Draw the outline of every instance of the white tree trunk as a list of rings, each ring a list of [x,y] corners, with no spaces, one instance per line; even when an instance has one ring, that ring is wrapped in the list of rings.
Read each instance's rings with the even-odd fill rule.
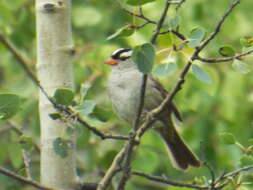
[[[57,88],[74,88],[73,75],[73,71],[71,61],[72,53],[71,20],[70,16],[71,0],[36,0],[37,42],[37,71],[39,80],[42,86],[51,97]],[[59,121],[52,120],[48,114],[55,112],[54,107],[40,91],[40,101],[39,106],[40,114],[41,136],[41,183],[49,186],[66,190],[73,190],[77,181],[75,159],[75,142],[72,138],[72,145],[68,151],[68,155],[66,158],[62,158],[53,151],[53,141],[58,137],[64,135],[66,125]]]

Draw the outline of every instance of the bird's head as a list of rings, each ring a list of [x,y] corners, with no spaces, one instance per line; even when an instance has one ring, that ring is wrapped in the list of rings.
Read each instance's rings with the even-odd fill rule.
[[[127,48],[126,49],[120,48],[122,49],[119,49],[113,52],[110,59],[105,62],[105,63],[109,65],[114,66],[122,64],[129,62],[130,58],[132,54],[132,50]]]

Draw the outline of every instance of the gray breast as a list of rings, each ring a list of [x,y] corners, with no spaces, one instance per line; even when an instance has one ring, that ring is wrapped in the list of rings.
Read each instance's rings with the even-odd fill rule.
[[[142,74],[138,71],[134,69],[124,72],[120,71],[116,72],[112,72],[109,81],[109,95],[112,103],[118,115],[129,123],[132,124],[135,119],[136,113],[136,111],[138,107],[141,79]]]

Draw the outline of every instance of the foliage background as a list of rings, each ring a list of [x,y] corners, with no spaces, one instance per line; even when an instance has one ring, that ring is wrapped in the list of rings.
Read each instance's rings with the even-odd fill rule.
[[[210,74],[213,82],[209,85],[196,79],[193,75],[189,74],[183,89],[176,97],[175,102],[183,114],[184,122],[180,124],[179,129],[184,138],[202,160],[209,163],[217,174],[237,168],[246,163],[253,163],[252,152],[245,159],[245,153],[237,145],[226,145],[220,137],[222,133],[227,132],[231,133],[235,136],[236,140],[246,147],[252,145],[253,128],[253,84],[252,71],[247,74],[242,74],[234,70],[229,63],[206,64],[197,63]],[[93,120],[89,121],[100,129],[106,131],[112,131],[116,133],[127,134],[129,126],[117,118],[111,106],[106,90],[106,79],[110,71],[109,66],[102,64],[116,48],[123,47],[130,47],[149,41],[153,30],[152,26],[147,26],[136,32],[130,37],[106,41],[107,37],[126,24],[140,23],[139,19],[134,19],[128,15],[113,1],[75,0],[73,4],[73,37],[77,49],[73,64],[75,73],[76,90],[78,94],[82,83],[91,86],[86,96],[86,100],[91,100],[104,109],[105,119],[103,123]],[[21,128],[26,135],[31,135],[34,141],[38,143],[40,133],[37,106],[38,108],[38,90],[25,74],[11,54],[0,43],[0,93],[14,93],[22,96],[22,108],[16,116],[7,121],[0,121],[0,165],[22,174],[24,166],[18,135],[15,131],[9,129],[10,123]],[[0,16],[0,29],[30,61],[31,67],[35,67],[36,57],[36,42],[34,2],[30,0],[0,0],[1,11]],[[168,160],[165,148],[158,135],[150,131],[145,136],[142,143],[134,157],[134,168],[150,173],[159,175],[163,174],[173,179],[186,182],[194,179],[197,184],[211,177],[207,168],[193,169],[183,173],[172,168]],[[109,140],[102,141],[83,128],[79,133],[78,140],[78,172],[85,181],[96,182],[108,167],[113,157],[122,146],[122,142]],[[252,13],[253,2],[249,0],[244,0],[227,20],[220,34],[207,48],[202,55],[208,57],[219,56],[217,52],[220,46],[229,44],[235,48],[237,52],[242,51],[239,38],[252,34]],[[187,1],[178,13],[182,19],[180,30],[186,34],[190,33],[191,29],[197,26],[203,27],[209,34],[212,30],[224,11],[229,5],[230,1],[208,0]],[[134,177],[128,185],[128,189],[167,189],[174,190],[183,188],[167,187],[157,184],[151,184],[145,180]],[[159,18],[163,5],[163,1],[158,1],[144,6],[144,13],[148,16],[155,19]],[[0,174],[0,189],[10,190],[15,189],[30,189]],[[39,155],[34,149],[31,153],[32,163],[32,172],[37,180],[39,176]],[[171,46],[171,36],[167,34],[158,39],[157,50]],[[159,78],[168,90],[176,82],[178,72],[169,77]],[[179,55],[172,55],[178,64],[180,70],[186,61]],[[169,54],[163,53],[157,56],[157,64]],[[248,173],[246,181],[253,180],[253,173]],[[252,189],[251,185],[243,185],[244,190]],[[175,11],[169,11],[169,16],[176,15]],[[248,58],[247,62],[251,68],[253,63]],[[136,8],[129,7],[134,11]]]

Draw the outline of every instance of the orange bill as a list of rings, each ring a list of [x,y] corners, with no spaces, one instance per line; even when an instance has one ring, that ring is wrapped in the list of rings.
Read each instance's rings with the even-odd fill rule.
[[[105,64],[113,65],[117,65],[119,63],[117,61],[113,59],[110,59],[106,61]]]

